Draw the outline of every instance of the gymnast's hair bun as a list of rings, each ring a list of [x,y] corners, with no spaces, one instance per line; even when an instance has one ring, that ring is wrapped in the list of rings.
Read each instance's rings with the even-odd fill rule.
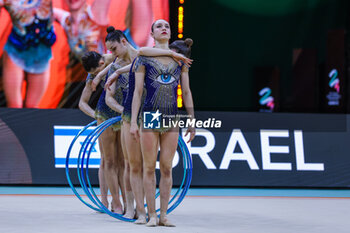
[[[191,47],[193,43],[193,40],[189,38],[186,38],[184,41],[187,46],[187,47]]]
[[[112,26],[110,26],[107,28],[107,32],[110,33],[114,32],[115,30],[116,29]]]

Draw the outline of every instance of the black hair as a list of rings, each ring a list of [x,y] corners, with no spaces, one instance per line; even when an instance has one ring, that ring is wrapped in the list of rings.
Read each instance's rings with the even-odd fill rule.
[[[99,65],[99,61],[101,60],[102,56],[102,55],[94,51],[89,51],[84,54],[81,59],[82,63],[83,66],[86,71],[89,72],[94,69],[98,67]]]
[[[177,40],[173,42],[169,45],[169,48],[172,49],[176,50],[176,52],[180,53],[187,57],[188,58],[190,58],[191,52],[191,47],[193,43],[193,40],[189,38],[184,39],[186,40]]]
[[[122,31],[118,30],[116,30],[113,26],[109,26],[107,29],[107,33],[108,33],[105,39],[105,42],[110,41],[117,41],[119,44],[123,38],[127,40],[129,42],[125,35]]]
[[[157,20],[153,22],[151,26],[151,32],[155,31],[153,29],[153,28],[155,24],[156,21],[157,23]]]

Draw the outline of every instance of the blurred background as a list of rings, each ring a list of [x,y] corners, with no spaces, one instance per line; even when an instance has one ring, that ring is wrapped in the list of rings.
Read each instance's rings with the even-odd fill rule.
[[[194,39],[193,53],[194,63],[191,73],[191,83],[196,107],[208,110],[253,111],[298,112],[349,112],[349,89],[348,74],[349,64],[348,60],[349,48],[349,2],[345,0],[287,0],[283,1],[273,0],[260,1],[256,0],[205,0],[198,4],[193,1],[185,1],[185,37],[189,36]],[[274,107],[272,105],[269,97],[273,97]],[[333,74],[329,77],[333,69],[337,70]],[[336,89],[334,82],[339,83]]]

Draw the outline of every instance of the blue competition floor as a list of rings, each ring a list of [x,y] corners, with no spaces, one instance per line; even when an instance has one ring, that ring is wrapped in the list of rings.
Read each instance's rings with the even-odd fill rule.
[[[237,196],[260,197],[315,197],[346,198],[350,198],[350,190],[328,190],[306,189],[269,189],[237,188],[192,188],[188,191],[187,196]],[[73,195],[73,193],[69,187],[38,187],[16,186],[0,186],[0,195],[22,194],[24,195],[28,194],[35,195]],[[81,188],[77,188],[78,192],[84,194]],[[95,190],[96,194],[99,194],[99,190],[97,187]],[[175,193],[176,189],[173,190]]]

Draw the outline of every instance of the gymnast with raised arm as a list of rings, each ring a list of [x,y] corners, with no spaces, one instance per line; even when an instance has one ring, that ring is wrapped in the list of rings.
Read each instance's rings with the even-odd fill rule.
[[[177,87],[181,79],[183,97],[187,112],[194,119],[193,103],[192,96],[189,86],[189,81],[188,68],[184,65],[180,65],[170,57],[151,57],[139,56],[134,64],[135,78],[135,89],[132,104],[132,108],[130,132],[136,140],[140,140],[143,162],[143,183],[147,203],[148,215],[148,222],[146,226],[157,226],[157,216],[155,206],[155,193],[156,189],[155,170],[158,151],[160,145],[160,155],[159,157],[161,177],[159,186],[160,190],[160,214],[159,225],[166,226],[176,226],[167,218],[167,210],[172,184],[172,162],[177,146],[179,131],[178,127],[172,128],[148,129],[143,128],[143,118],[140,131],[138,126],[139,118],[139,111],[142,118],[144,112],[154,112],[166,115],[176,115],[178,111],[177,106]],[[155,48],[159,48],[169,50],[170,28],[169,23],[164,20],[156,20],[152,26],[152,36],[155,41]],[[189,141],[193,140],[195,133],[195,128],[189,128],[185,134],[191,133]],[[144,85],[146,90],[146,95],[144,103],[141,101]],[[140,111],[141,103],[143,106]]]

